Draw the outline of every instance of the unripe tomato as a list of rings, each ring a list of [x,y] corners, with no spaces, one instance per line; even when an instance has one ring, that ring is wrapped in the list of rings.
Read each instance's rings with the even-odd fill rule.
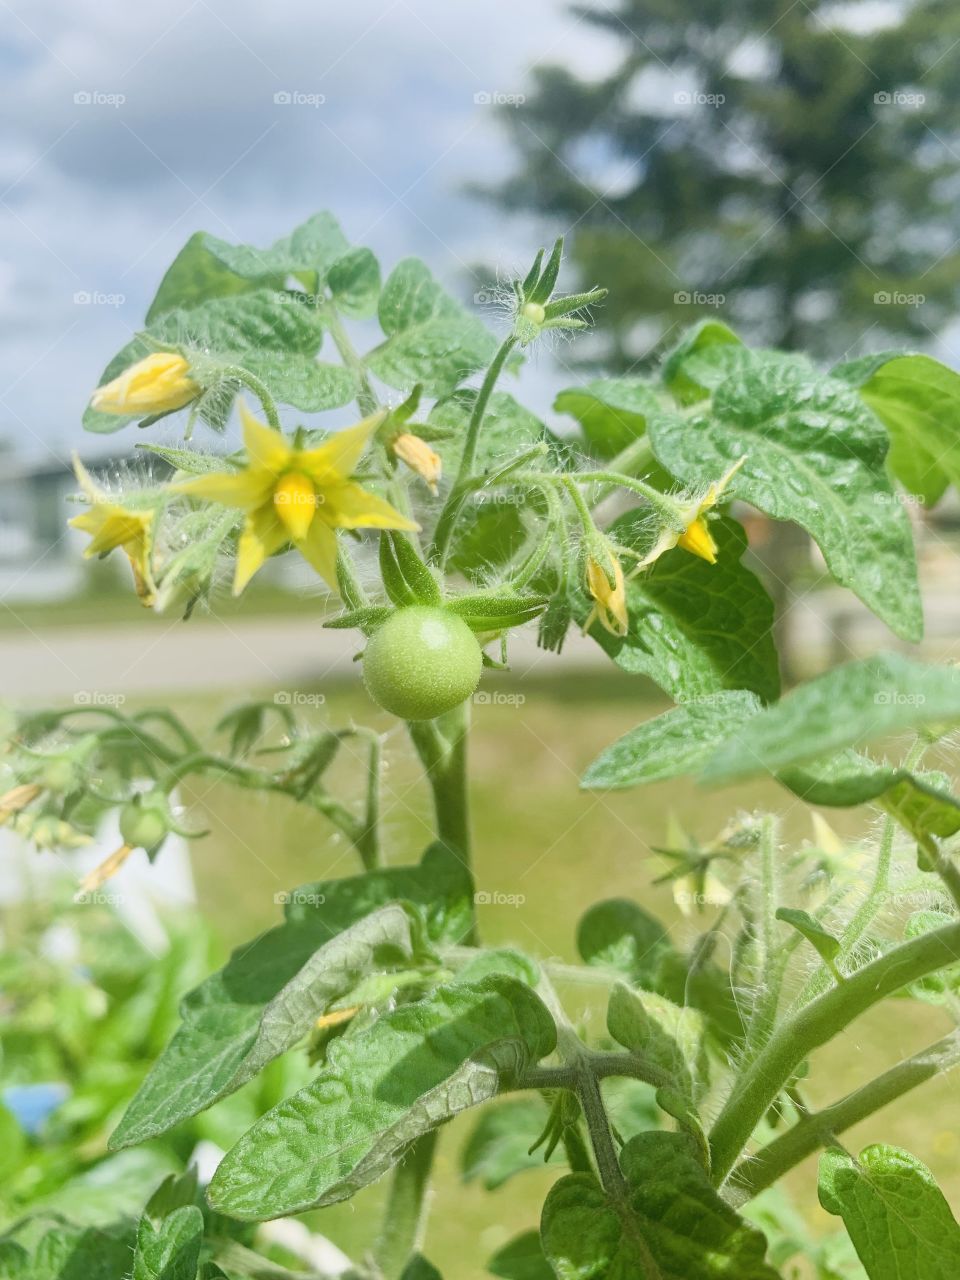
[[[160,804],[136,798],[127,802],[121,811],[119,821],[120,834],[125,844],[138,848],[150,850],[159,845],[165,838],[169,831],[169,818]]]
[[[369,693],[382,708],[405,720],[432,719],[457,706],[473,693],[479,682],[482,666],[481,650],[476,638],[463,620],[435,606],[411,606],[400,609],[378,628],[368,643],[363,660],[364,681]]]
[[[523,318],[537,325],[542,325],[546,318],[546,313],[543,305],[535,302],[526,302],[521,309],[521,314]]]
[[[77,788],[78,781],[77,770],[72,762],[66,759],[55,759],[47,762],[43,768],[40,781],[42,786],[51,792],[67,794]]]

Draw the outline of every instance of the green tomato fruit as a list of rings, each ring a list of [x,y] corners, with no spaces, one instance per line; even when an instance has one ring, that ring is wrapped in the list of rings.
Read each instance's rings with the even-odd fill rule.
[[[157,803],[145,803],[138,798],[128,802],[121,811],[119,821],[120,834],[125,844],[138,848],[149,850],[153,849],[163,841],[169,832],[169,820],[167,815]]]
[[[463,620],[437,607],[412,606],[398,610],[377,629],[368,643],[363,660],[364,683],[372,698],[384,709],[405,720],[431,720],[459,705],[473,693],[479,682],[482,666],[481,650],[476,638]]]
[[[65,794],[75,790],[78,784],[78,776],[76,768],[68,759],[55,759],[47,762],[43,768],[40,780],[42,786],[52,792]]]
[[[541,325],[545,322],[546,314],[544,306],[538,303],[532,302],[526,302],[521,309],[521,316],[535,325]]]

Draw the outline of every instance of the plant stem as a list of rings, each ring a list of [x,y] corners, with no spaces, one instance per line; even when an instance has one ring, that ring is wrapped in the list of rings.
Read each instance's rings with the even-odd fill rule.
[[[452,487],[439,516],[434,534],[431,557],[434,561],[442,566],[446,558],[456,521],[464,501],[466,483],[472,475],[480,432],[488,404],[497,381],[510,354],[517,342],[516,336],[511,333],[501,344],[489,365],[478,393],[468,423],[458,469]]]
[[[343,362],[353,376],[356,390],[356,400],[362,414],[367,417],[376,412],[378,407],[377,398],[372,388],[365,365],[353,345],[341,321],[338,311],[331,301],[321,307],[322,314],[332,339]]]
[[[438,837],[461,855],[465,863],[470,864],[471,849],[466,766],[470,708],[469,702],[465,702],[436,720],[407,722],[408,731],[423,765],[433,797]]]
[[[379,734],[371,730],[357,729],[355,733],[365,739],[368,745],[367,778],[365,813],[365,821],[356,846],[365,870],[371,870],[381,865],[381,854],[379,832],[381,789],[382,741]]]
[[[425,1228],[428,1199],[429,1178],[438,1135],[437,1129],[424,1134],[413,1142],[395,1170],[380,1236],[374,1250],[374,1257],[385,1280],[399,1280],[412,1255],[419,1250]]]
[[[775,1021],[785,969],[777,943],[776,912],[779,900],[779,873],[776,844],[776,822],[772,815],[766,814],[762,819],[760,837],[761,886],[760,925],[762,988],[758,993],[751,1016],[746,1039],[746,1055],[750,1058],[769,1036]]]
[[[801,1062],[880,1000],[919,978],[960,960],[960,922],[923,935],[895,947],[807,1005],[782,1024],[759,1055],[740,1076],[710,1134],[714,1180],[719,1185],[725,1179],[749,1141],[754,1129]]]
[[[901,1062],[866,1085],[826,1108],[803,1117],[786,1133],[738,1165],[730,1177],[726,1198],[734,1207],[738,1207],[781,1178],[785,1173],[828,1141],[832,1135],[841,1133],[936,1075],[960,1065],[960,1029],[914,1056]]]
[[[280,430],[281,425],[275,401],[265,384],[257,377],[241,366],[229,366],[222,370],[224,376],[232,378],[246,386],[256,395],[260,402],[269,425],[276,430]]]

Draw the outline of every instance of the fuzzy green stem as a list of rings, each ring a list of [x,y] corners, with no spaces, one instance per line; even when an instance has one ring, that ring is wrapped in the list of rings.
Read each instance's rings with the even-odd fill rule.
[[[331,337],[343,362],[353,377],[355,385],[356,400],[362,414],[367,417],[375,413],[378,407],[377,398],[372,388],[365,365],[354,347],[341,321],[339,313],[331,301],[320,307]]]
[[[874,1004],[914,981],[960,960],[960,922],[904,942],[854,973],[786,1020],[747,1069],[741,1074],[710,1134],[714,1180],[719,1184],[727,1177],[762,1117],[799,1066],[816,1048],[826,1043]]]
[[[425,1229],[430,1175],[438,1134],[434,1129],[424,1134],[413,1142],[395,1169],[380,1236],[374,1250],[374,1257],[385,1280],[399,1280],[412,1256],[419,1251]]]
[[[776,821],[769,813],[762,818],[760,836],[761,892],[760,915],[760,928],[762,987],[752,1013],[747,1035],[747,1057],[768,1039],[775,1021],[785,969],[782,963],[780,950],[777,945],[777,928],[776,913],[779,902],[779,871],[776,846]]]
[[[261,404],[269,426],[277,430],[282,429],[275,401],[265,384],[253,374],[241,366],[228,366],[222,370],[222,375],[234,379],[249,388],[257,397]]]
[[[901,1062],[877,1078],[824,1109],[806,1114],[787,1132],[736,1167],[730,1179],[726,1198],[737,1208],[780,1179],[787,1172],[828,1141],[938,1074],[948,1071],[960,1064],[960,1031],[956,1031],[914,1056]]]
[[[496,383],[518,338],[512,333],[502,342],[488,368],[476,397],[467,427],[459,465],[452,487],[439,516],[434,534],[431,558],[442,566],[446,559],[456,522],[464,501],[466,483],[472,476],[480,433],[488,404]]]

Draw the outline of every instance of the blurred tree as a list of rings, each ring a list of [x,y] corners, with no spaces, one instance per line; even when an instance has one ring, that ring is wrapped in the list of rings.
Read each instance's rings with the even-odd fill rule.
[[[524,105],[502,112],[521,160],[516,173],[491,194],[509,208],[539,211],[573,227],[573,257],[583,282],[615,285],[600,321],[610,344],[601,357],[625,368],[701,314],[720,314],[753,341],[826,353],[880,349],[894,342],[926,346],[956,312],[960,258],[957,252],[960,143],[956,92],[960,75],[960,10],[948,0],[858,0],[842,5],[803,0],[612,0],[575,9],[582,22],[607,30],[623,47],[614,72],[590,83],[557,65],[537,68]]]

